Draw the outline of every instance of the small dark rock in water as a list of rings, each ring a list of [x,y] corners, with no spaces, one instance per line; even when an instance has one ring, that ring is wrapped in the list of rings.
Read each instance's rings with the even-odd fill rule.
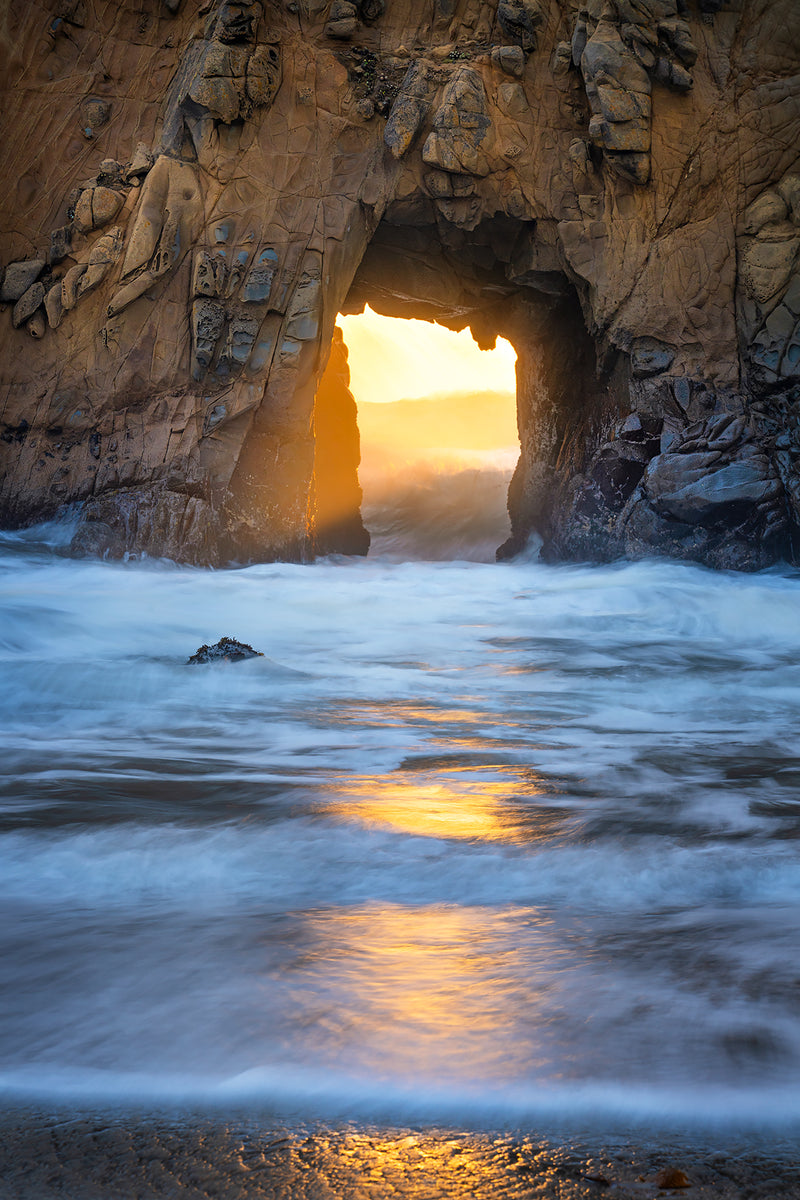
[[[204,664],[217,661],[235,662],[254,657],[263,657],[262,653],[254,650],[250,645],[242,643],[230,637],[223,637],[214,646],[202,645],[187,661],[187,665],[194,664]]]

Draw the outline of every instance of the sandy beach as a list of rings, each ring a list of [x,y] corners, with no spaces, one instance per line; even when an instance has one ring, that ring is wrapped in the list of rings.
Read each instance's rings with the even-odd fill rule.
[[[800,1195],[800,1169],[791,1141],[763,1143],[707,1138],[702,1144],[683,1138],[641,1142],[547,1137],[535,1133],[395,1128],[364,1126],[280,1126],[266,1117],[165,1113],[158,1114],[18,1109],[0,1115],[0,1197],[4,1200],[148,1200],[152,1197],[178,1197],[199,1200],[381,1200],[385,1198],[501,1200],[534,1197],[544,1200],[588,1200],[605,1195],[620,1200],[642,1200],[671,1195],[693,1200],[793,1200]]]

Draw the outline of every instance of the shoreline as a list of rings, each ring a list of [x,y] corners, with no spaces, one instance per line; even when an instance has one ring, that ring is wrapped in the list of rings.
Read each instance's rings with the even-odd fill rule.
[[[607,1194],[618,1200],[647,1200],[659,1196],[683,1196],[690,1200],[793,1200],[800,1197],[800,1171],[794,1138],[729,1132],[692,1137],[635,1130],[633,1136],[567,1135],[562,1131],[512,1131],[339,1122],[284,1123],[271,1114],[212,1111],[10,1106],[6,1101],[0,1109],[0,1200],[45,1200],[68,1196],[72,1200],[147,1200],[157,1197],[229,1200],[402,1200],[539,1198],[543,1200],[583,1200]]]

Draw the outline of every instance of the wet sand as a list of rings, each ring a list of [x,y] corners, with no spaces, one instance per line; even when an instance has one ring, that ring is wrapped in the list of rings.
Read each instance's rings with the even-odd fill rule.
[[[441,1129],[406,1129],[348,1125],[333,1127],[295,1125],[292,1129],[264,1120],[192,1114],[68,1113],[16,1108],[0,1114],[0,1199],[5,1200],[135,1200],[163,1197],[234,1200],[386,1200],[405,1197],[421,1200],[438,1198],[578,1200],[607,1196],[620,1200],[644,1200],[672,1195],[694,1200],[793,1200],[800,1197],[800,1167],[791,1141],[763,1143],[708,1139],[702,1144],[672,1138],[657,1143],[546,1138],[534,1133],[496,1133]]]

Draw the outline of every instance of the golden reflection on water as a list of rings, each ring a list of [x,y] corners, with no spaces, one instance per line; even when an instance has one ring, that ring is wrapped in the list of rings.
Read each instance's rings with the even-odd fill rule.
[[[454,751],[479,751],[486,761],[488,756],[496,755],[506,748],[518,748],[521,740],[530,750],[532,725],[530,714],[517,718],[507,712],[503,713],[465,707],[444,708],[436,704],[412,703],[404,701],[351,704],[343,700],[337,704],[336,715],[337,722],[345,726],[354,724],[360,728],[409,727],[426,731],[431,744]],[[416,662],[415,667],[427,669],[426,664]],[[548,722],[542,722],[542,728],[548,729]]]
[[[534,908],[496,910],[489,907],[449,905],[412,906],[367,904],[357,907],[304,914],[305,931],[316,950],[303,959],[292,996],[298,1014],[307,1011],[306,1038],[314,1040],[319,1059],[339,1059],[343,1065],[377,1083],[412,1084],[416,1091],[496,1080],[528,1075],[546,1056],[540,1041],[557,1008],[564,946],[551,918]]]
[[[464,840],[498,841],[525,844],[554,836],[563,826],[565,814],[558,809],[535,800],[545,792],[539,776],[531,768],[502,764],[489,767],[455,766],[445,770],[401,770],[382,775],[356,776],[337,786],[334,798],[327,807],[329,814],[370,826],[387,828],[419,836]]]
[[[376,902],[303,914],[305,953],[298,959],[291,983],[291,998],[307,1046],[318,1061],[334,1064],[380,1088],[411,1087],[417,1097],[443,1089],[452,1096],[515,1080],[529,1082],[540,1070],[552,1073],[553,1033],[563,1014],[563,980],[570,967],[564,937],[546,912],[530,907],[480,905],[480,877],[464,879],[469,904],[402,905]],[[485,712],[399,703],[377,719],[431,726],[430,752],[406,758],[397,769],[382,774],[346,776],[329,785],[323,804],[326,816],[423,838],[508,846],[509,870],[525,870],[513,848],[561,835],[572,814],[558,807],[552,783],[530,766],[496,760],[504,754],[482,734]]]
[[[473,725],[484,723],[493,727],[506,721],[501,715],[467,708],[445,708],[435,704],[424,704],[401,701],[388,702],[364,702],[357,705],[349,705],[343,702],[337,706],[337,718],[343,722],[353,722],[361,725],[368,723],[383,725],[442,725]],[[410,665],[422,670],[433,670],[425,663],[416,662]]]

